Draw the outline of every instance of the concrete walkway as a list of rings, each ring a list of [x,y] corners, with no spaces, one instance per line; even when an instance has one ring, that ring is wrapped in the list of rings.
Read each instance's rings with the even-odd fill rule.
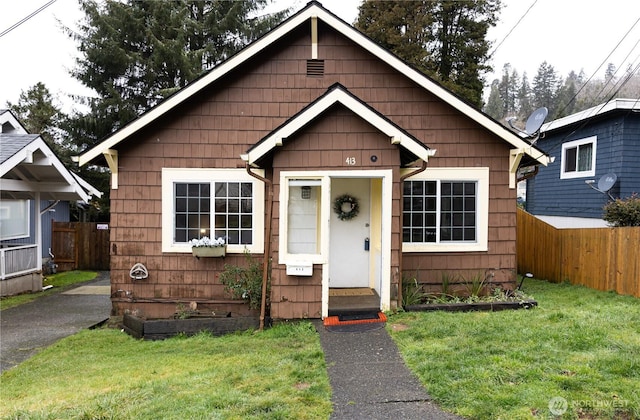
[[[37,353],[41,349],[47,347],[60,339],[74,334],[83,329],[89,328],[108,319],[111,311],[110,292],[110,281],[108,272],[101,272],[96,279],[61,293],[49,295],[19,306],[0,311],[0,373],[13,367]]]
[[[452,414],[444,412],[431,402],[431,399],[416,377],[410,372],[404,363],[395,344],[382,324],[370,324],[366,326],[358,326],[351,331],[333,332],[326,329],[321,322],[315,322],[324,352],[333,393],[332,399],[333,411],[331,418],[336,420],[347,419],[423,419],[440,420],[461,418]]]

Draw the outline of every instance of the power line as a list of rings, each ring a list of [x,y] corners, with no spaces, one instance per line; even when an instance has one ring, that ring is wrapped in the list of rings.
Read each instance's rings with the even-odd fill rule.
[[[58,0],[50,0],[50,1],[39,8],[24,18],[9,27],[1,32],[0,33],[0,38],[9,33],[38,14],[57,1]]]
[[[561,114],[578,96],[580,93],[595,76],[600,69],[609,59],[631,32],[634,28],[640,21],[640,18],[638,18],[624,35],[618,42],[607,56],[596,69],[589,78],[585,81],[577,92],[573,96],[557,114]],[[606,83],[602,88],[598,95],[606,88]],[[635,49],[635,44],[632,49],[629,54]],[[609,101],[604,104],[606,105]],[[620,90],[618,89],[616,92]]]
[[[492,57],[500,47],[516,28],[526,16],[534,6],[536,4],[538,0],[534,0],[533,2],[525,12],[519,19],[516,23],[509,31],[492,52],[487,55],[490,57]]]

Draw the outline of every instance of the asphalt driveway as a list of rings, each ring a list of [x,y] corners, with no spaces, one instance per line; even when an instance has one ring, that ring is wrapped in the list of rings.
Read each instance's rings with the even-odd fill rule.
[[[97,278],[61,293],[49,295],[19,306],[0,311],[0,373],[12,368],[35,354],[40,350],[54,343],[60,339],[74,334],[81,330],[94,326],[108,319],[111,312],[109,272],[100,272]]]

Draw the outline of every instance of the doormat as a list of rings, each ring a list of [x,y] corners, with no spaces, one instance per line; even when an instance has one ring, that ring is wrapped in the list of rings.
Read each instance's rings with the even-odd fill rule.
[[[323,322],[324,326],[356,325],[361,324],[366,324],[383,323],[387,321],[385,314],[381,312],[373,313],[353,315],[348,315],[330,316],[325,318]]]
[[[374,291],[369,288],[334,288],[329,290],[329,296],[374,296]]]

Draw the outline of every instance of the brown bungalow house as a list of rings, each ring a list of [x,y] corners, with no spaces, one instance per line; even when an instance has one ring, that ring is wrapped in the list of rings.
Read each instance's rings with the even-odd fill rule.
[[[225,264],[245,264],[243,252],[271,259],[270,316],[276,319],[327,317],[331,288],[368,288],[376,291],[381,311],[397,307],[402,272],[436,288],[446,275],[489,276],[494,283],[513,288],[516,275],[516,173],[521,162],[547,165],[549,157],[408,65],[313,1],[273,30],[77,158],[80,165],[107,162],[112,174],[111,209],[111,274],[114,315],[135,311],[145,317],[171,317],[178,305],[194,301],[212,311],[242,313],[246,306],[230,299],[218,277]],[[226,258],[193,258],[189,240],[200,235],[227,238]],[[149,277],[136,280],[129,272],[136,263],[145,265]]]

